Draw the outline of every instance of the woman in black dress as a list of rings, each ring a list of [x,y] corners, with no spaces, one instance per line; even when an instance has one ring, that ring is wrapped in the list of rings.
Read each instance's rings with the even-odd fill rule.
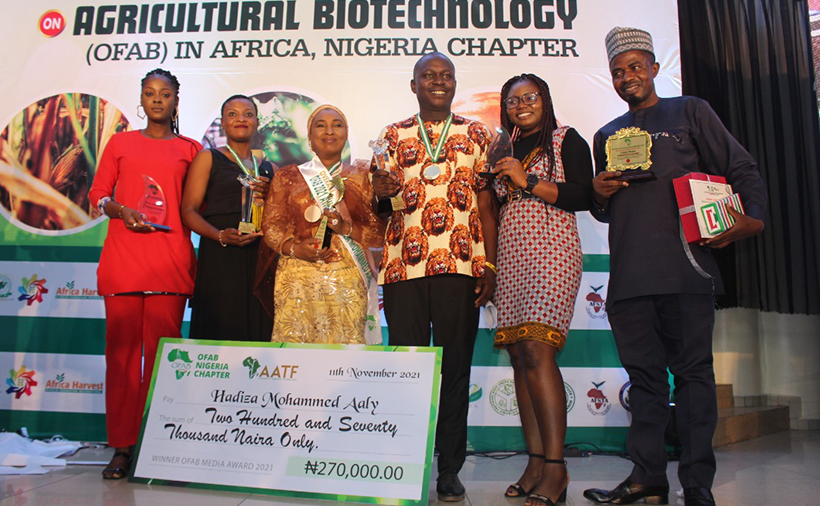
[[[181,206],[182,219],[186,226],[201,236],[198,258],[198,271],[193,295],[190,337],[196,339],[247,341],[269,341],[273,321],[252,292],[256,270],[260,232],[240,233],[237,227],[240,221],[242,185],[237,178],[243,175],[256,177],[254,199],[261,204],[264,200],[273,171],[272,164],[255,158],[251,151],[251,142],[258,126],[256,103],[244,95],[235,95],[226,100],[222,107],[222,125],[228,139],[227,146],[205,150],[198,154],[192,163],[188,174]]]

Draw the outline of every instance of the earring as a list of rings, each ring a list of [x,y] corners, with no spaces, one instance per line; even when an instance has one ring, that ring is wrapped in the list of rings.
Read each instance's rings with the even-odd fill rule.
[[[140,105],[138,105],[137,108],[137,116],[141,119],[145,119],[146,115],[144,111],[144,108]],[[142,114],[139,113],[142,111]]]
[[[174,111],[174,115],[172,119],[176,122],[178,120],[179,112],[178,113],[178,108],[175,108]]]
[[[519,126],[514,126],[511,137],[511,139],[514,143],[517,140],[520,134],[520,129],[517,127]]]

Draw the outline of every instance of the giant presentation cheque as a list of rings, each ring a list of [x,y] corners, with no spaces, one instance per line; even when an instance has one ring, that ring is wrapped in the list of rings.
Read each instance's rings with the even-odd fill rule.
[[[159,347],[132,480],[145,483],[181,482],[204,488],[401,505],[427,504],[435,424],[438,404],[441,355],[440,348],[360,347],[245,343],[163,339]]]

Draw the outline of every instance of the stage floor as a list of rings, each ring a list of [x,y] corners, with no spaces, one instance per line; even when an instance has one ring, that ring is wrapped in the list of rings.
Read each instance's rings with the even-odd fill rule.
[[[718,472],[713,490],[718,506],[751,505],[805,506],[815,504],[815,497],[820,487],[820,431],[789,431],[717,449]],[[100,474],[103,466],[69,465],[63,470],[35,476],[0,476],[0,506],[157,506],[253,506],[327,504],[331,502],[157,486],[131,484],[126,481],[102,481]],[[515,456],[501,460],[471,455],[460,475],[467,489],[467,499],[462,504],[481,506],[509,506],[522,504],[521,500],[505,499],[502,494],[508,484],[516,480],[525,463],[525,456]],[[571,476],[567,506],[591,504],[581,496],[584,489],[592,487],[614,488],[628,473],[632,464],[619,456],[594,456],[570,458],[568,464]],[[80,450],[76,459],[88,461],[108,460],[113,450]],[[677,463],[670,463],[671,504],[683,505],[683,499],[674,496],[680,487],[676,475]],[[433,481],[430,504],[437,503]]]

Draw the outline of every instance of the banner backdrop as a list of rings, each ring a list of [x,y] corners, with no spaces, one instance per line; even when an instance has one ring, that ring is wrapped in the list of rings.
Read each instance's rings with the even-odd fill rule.
[[[104,376],[104,309],[96,290],[96,266],[108,222],[87,198],[100,153],[114,133],[145,126],[137,114],[141,78],[156,66],[168,69],[180,79],[180,132],[212,146],[224,143],[219,127],[219,109],[224,99],[236,92],[252,96],[259,106],[260,128],[253,145],[279,166],[308,159],[305,121],[316,104],[331,103],[345,111],[350,123],[348,158],[370,158],[369,143],[385,125],[412,116],[418,107],[409,85],[415,60],[435,49],[454,60],[458,85],[453,110],[493,126],[499,123],[498,91],[507,78],[523,72],[536,73],[549,81],[559,123],[574,126],[588,142],[598,128],[627,109],[612,89],[603,37],[613,26],[635,26],[651,30],[661,71],[655,83],[661,97],[681,93],[676,0],[361,0],[180,2],[148,3],[31,0],[6,6],[0,24],[2,76],[0,80],[0,350],[0,371],[8,371],[0,402],[0,427],[13,430],[26,425],[33,434],[60,433],[71,438],[104,440],[103,405],[94,387],[81,394],[70,382],[96,386]],[[622,448],[628,415],[619,398],[629,398],[604,309],[608,278],[607,229],[584,212],[578,214],[585,269],[567,344],[559,359],[566,378],[571,440],[613,449]],[[507,354],[492,349],[492,332],[482,323],[476,347],[470,417],[470,446],[476,450],[523,449]]]

